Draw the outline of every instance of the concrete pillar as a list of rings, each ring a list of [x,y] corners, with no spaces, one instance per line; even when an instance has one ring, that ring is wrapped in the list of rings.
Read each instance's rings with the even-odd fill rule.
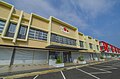
[[[31,13],[29,21],[28,27],[26,35],[26,37],[25,41],[27,41],[28,37],[31,24],[32,20],[32,18],[33,14]]]
[[[19,31],[22,18],[23,14],[23,11],[21,11],[21,14],[20,14],[18,22],[16,28],[13,40],[14,44],[16,42]]]
[[[80,48],[79,38],[78,29],[76,31],[76,44],[77,48]]]
[[[50,16],[49,21],[48,33],[47,40],[49,46],[50,44],[51,35],[52,23],[52,16]]]
[[[11,10],[7,18],[7,20],[4,27],[1,37],[3,38],[5,35],[7,31],[9,25],[10,19],[14,10],[14,6],[12,6]]]

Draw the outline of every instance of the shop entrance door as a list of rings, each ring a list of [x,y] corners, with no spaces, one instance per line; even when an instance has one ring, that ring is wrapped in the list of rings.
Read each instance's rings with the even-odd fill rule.
[[[63,52],[63,55],[64,63],[68,63],[72,62],[71,56],[71,52]]]

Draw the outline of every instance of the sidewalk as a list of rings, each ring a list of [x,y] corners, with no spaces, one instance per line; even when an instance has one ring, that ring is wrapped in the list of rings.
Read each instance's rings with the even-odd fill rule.
[[[14,75],[18,74],[27,73],[38,71],[50,69],[55,68],[52,66],[50,66],[46,64],[42,65],[40,64],[35,65],[37,64],[29,65],[30,64],[26,65],[14,65],[10,67],[8,66],[1,66],[0,69],[0,77],[3,76],[7,76]]]
[[[5,72],[4,70],[4,73],[1,73],[0,74],[0,78],[3,77],[11,76],[23,74],[25,75],[30,73],[31,75],[36,74],[40,74],[41,71],[43,73],[41,74],[51,72],[58,71],[66,69],[71,69],[76,67],[80,67],[89,65],[101,63],[102,62],[95,61],[97,62],[91,62],[84,65],[70,63],[66,63],[65,66],[66,67],[57,68],[52,66],[46,65],[18,65],[20,66],[16,65],[15,65],[10,68],[8,67],[5,68],[7,69],[8,68],[9,69],[8,73],[7,71]],[[1,72],[1,69],[0,71]]]

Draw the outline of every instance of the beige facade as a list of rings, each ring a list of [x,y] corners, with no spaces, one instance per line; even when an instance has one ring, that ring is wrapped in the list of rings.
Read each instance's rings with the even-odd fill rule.
[[[14,6],[2,1],[0,1],[0,51],[0,62],[2,62],[0,65],[4,65],[22,64],[29,64],[33,63],[42,64],[48,64],[50,58],[51,59],[55,59],[60,56],[62,60],[62,62],[68,63],[69,62],[70,63],[77,59],[81,54],[85,55],[86,60],[90,60],[94,58],[96,58],[96,54],[100,54],[100,51],[99,40],[93,38],[89,36],[87,36],[82,33],[78,31],[78,28],[52,16],[48,19],[33,13],[29,14],[23,11],[18,10],[14,8]]]
[[[100,53],[96,46],[98,45],[99,48],[99,41],[92,38],[93,37],[87,36],[86,36],[82,33],[78,32],[78,28],[75,27],[56,18],[51,16],[49,19],[47,19],[38,15],[33,13],[29,14],[19,10],[15,9],[14,6],[7,3],[1,1],[0,4],[0,20],[1,20],[5,21],[5,25],[3,30],[1,34],[0,32],[1,39],[0,37],[0,45],[4,45],[17,46],[27,47],[40,48],[45,48],[50,45],[67,46],[67,47],[80,48],[87,49],[85,50],[81,50],[81,51],[86,52],[93,53],[91,52],[96,53],[94,52]],[[47,33],[47,40],[41,40],[29,38],[29,34],[30,28],[36,29],[37,30],[41,30]],[[51,35],[54,34],[67,38],[74,40],[75,40],[76,44],[74,45],[67,44],[55,42],[51,41]],[[16,27],[15,32],[13,37],[10,37],[6,36],[7,30],[8,32],[9,24],[12,23],[16,24]],[[23,39],[18,38],[17,39],[20,28],[21,24],[22,25],[27,28],[26,33],[26,37]],[[80,42],[78,41],[83,41],[84,47],[80,47]],[[90,48],[89,44],[92,44],[93,49]]]

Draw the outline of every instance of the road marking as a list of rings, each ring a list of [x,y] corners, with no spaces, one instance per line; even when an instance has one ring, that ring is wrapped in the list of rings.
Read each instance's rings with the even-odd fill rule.
[[[91,72],[91,74],[97,74],[108,73],[113,73],[111,72]]]
[[[37,75],[32,79],[36,79],[39,75]]]
[[[99,65],[95,65],[95,66],[104,67],[113,67],[111,66],[105,66],[101,65],[103,66]]]
[[[97,79],[101,79],[99,77],[92,75],[92,74],[80,69],[76,68],[76,69],[80,71],[93,77]]]
[[[67,79],[66,78],[62,71],[60,71],[63,77],[63,79]]]
[[[107,72],[111,72],[103,69],[102,69],[94,67],[88,67],[90,68],[102,71]]]
[[[116,63],[111,66],[120,67],[120,62]]]
[[[97,67],[107,67],[105,68],[100,68],[106,70],[118,69],[118,68],[111,66],[100,66],[100,65]]]
[[[110,70],[117,69],[119,68],[103,68],[101,69]]]

